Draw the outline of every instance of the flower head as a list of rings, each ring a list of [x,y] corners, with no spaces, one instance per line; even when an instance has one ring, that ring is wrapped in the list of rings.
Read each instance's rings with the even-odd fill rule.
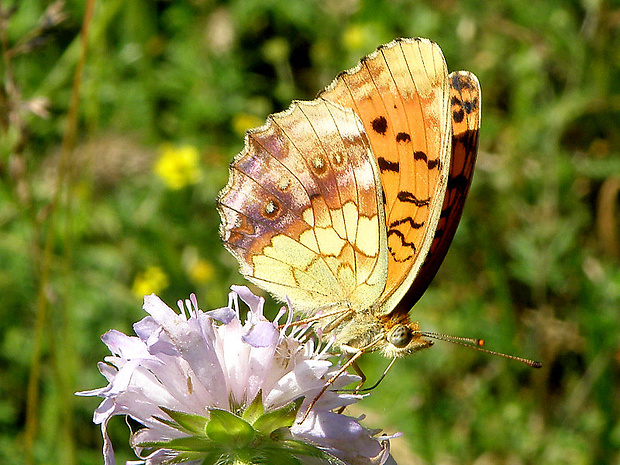
[[[105,398],[94,413],[94,423],[101,424],[106,465],[115,463],[112,446],[107,433],[108,420],[115,415],[128,415],[144,426],[132,435],[131,442],[133,448],[146,464],[175,463],[308,463],[383,464],[388,458],[388,440],[374,438],[377,432],[363,428],[356,419],[332,411],[358,401],[361,396],[328,390],[319,398],[303,421],[307,408],[338,368],[332,365],[325,350],[316,350],[312,339],[302,342],[305,329],[292,329],[289,319],[283,329],[263,316],[264,299],[255,296],[245,287],[235,286],[229,295],[229,306],[208,312],[200,311],[194,295],[184,303],[179,301],[180,314],[169,308],[156,295],[145,296],[144,309],[150,315],[133,326],[137,336],[131,337],[112,329],[101,338],[113,354],[98,366],[109,383],[106,387],[80,393]],[[345,373],[334,382],[333,389],[341,388],[357,378]],[[239,297],[250,309],[245,323],[239,316]]]
[[[169,281],[168,277],[160,266],[149,266],[135,277],[132,287],[132,293],[139,298],[148,293],[156,293],[168,287]]]
[[[167,187],[173,190],[177,190],[192,184],[198,183],[202,177],[202,172],[199,165],[200,159],[198,151],[194,146],[187,145],[176,147],[169,144],[163,144],[161,150],[161,154],[155,165],[155,173],[163,180]]]
[[[197,259],[190,264],[189,268],[188,273],[192,281],[196,283],[204,283],[209,281],[213,279],[215,275],[215,270],[212,264],[205,260],[201,259]]]

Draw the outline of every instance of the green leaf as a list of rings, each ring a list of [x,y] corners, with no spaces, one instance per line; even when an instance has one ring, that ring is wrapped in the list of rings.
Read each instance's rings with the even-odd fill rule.
[[[214,441],[228,444],[231,448],[247,447],[255,437],[255,430],[250,424],[241,418],[227,411],[219,409],[210,409],[210,419],[206,427],[207,436]]]
[[[261,451],[265,457],[270,456],[277,457],[276,461],[267,461],[267,463],[283,463],[281,458],[286,458],[287,463],[304,463],[299,457],[310,457],[319,459],[323,462],[335,465],[347,465],[342,460],[324,451],[313,445],[298,440],[288,439],[281,441],[274,440],[270,443],[266,443]],[[290,461],[289,457],[293,458],[298,462]]]
[[[270,439],[273,441],[278,442],[282,442],[289,439],[293,439],[293,437],[290,431],[289,427],[281,427],[272,431],[269,435]]]
[[[221,451],[201,452],[193,452],[187,451],[179,453],[176,457],[170,459],[165,463],[170,464],[174,464],[183,463],[191,461],[201,461],[206,464],[215,464],[221,456]]]
[[[275,449],[273,450],[265,450],[262,455],[264,459],[263,463],[267,464],[290,465],[301,465],[302,461],[298,458],[293,455],[288,454],[280,449]]]
[[[160,409],[170,416],[180,427],[180,429],[189,434],[196,436],[205,437],[206,427],[208,421],[208,418],[198,415],[171,410],[161,406]],[[170,426],[170,422],[159,417],[158,420]]]
[[[168,449],[176,451],[210,451],[220,446],[209,439],[193,437],[185,437],[181,438],[177,438],[166,441],[159,441],[143,442],[136,445],[147,448]]]
[[[320,458],[326,458],[326,453],[317,447],[311,444],[306,443],[298,440],[288,439],[277,444],[284,446],[291,453],[298,455]]]
[[[155,415],[154,414],[154,418],[158,421],[165,425],[169,426],[172,428],[179,430],[185,430],[175,421],[171,420]]]
[[[270,435],[275,430],[282,427],[289,427],[293,425],[304,398],[302,397],[278,409],[269,412],[261,416],[253,424],[254,428],[258,431],[266,435]]]
[[[263,415],[264,411],[262,401],[262,391],[259,391],[254,399],[251,404],[247,407],[243,413],[242,418],[251,424],[253,424],[257,419]]]

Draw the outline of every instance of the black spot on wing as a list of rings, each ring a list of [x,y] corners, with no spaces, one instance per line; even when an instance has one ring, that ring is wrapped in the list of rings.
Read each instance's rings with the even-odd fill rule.
[[[422,151],[418,151],[414,152],[414,160],[418,161],[422,161],[426,162],[429,169],[433,169],[439,166],[439,158],[430,160],[428,160],[427,155]]]
[[[469,178],[462,174],[458,174],[460,175],[454,176],[449,178],[447,188],[450,190],[455,189],[455,188],[459,190],[466,188],[469,184]]]
[[[263,208],[263,216],[269,219],[273,219],[277,217],[281,209],[280,205],[278,201],[274,199],[269,199],[265,204]]]
[[[385,134],[387,130],[387,121],[385,117],[383,116],[379,116],[371,121],[371,124],[374,131],[380,134],[385,135]]]
[[[473,100],[469,101],[464,101],[463,103],[463,107],[466,113],[470,113],[478,108],[478,98],[474,98]]]
[[[399,142],[403,142],[407,143],[411,141],[411,136],[407,133],[403,132],[399,132],[396,137],[396,141]]]
[[[461,108],[453,112],[453,119],[455,122],[460,123],[463,121],[465,114],[463,110],[463,108]]]
[[[377,162],[378,160],[378,165],[381,172],[388,171],[399,172],[399,162],[392,162],[382,157],[378,157]]]
[[[414,154],[414,160],[419,161],[417,160],[422,160],[426,162],[427,162],[427,158],[426,154],[422,151],[415,151]]]
[[[441,211],[440,218],[444,218],[449,216],[450,215],[452,210],[452,206],[448,206]]]
[[[472,86],[469,78],[463,79],[461,79],[462,75],[458,73],[454,73],[452,76],[452,87],[456,89],[457,91],[468,90],[472,88]]]

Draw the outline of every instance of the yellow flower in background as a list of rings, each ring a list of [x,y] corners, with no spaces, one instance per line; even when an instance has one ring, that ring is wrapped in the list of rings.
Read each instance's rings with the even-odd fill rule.
[[[290,46],[288,42],[285,38],[279,37],[275,37],[265,42],[261,50],[265,60],[273,64],[278,64],[286,62],[289,58],[290,52]]]
[[[232,126],[235,133],[241,136],[243,136],[247,130],[253,128],[261,126],[265,122],[257,117],[253,115],[241,113],[234,116],[232,122]]]
[[[158,266],[149,266],[135,277],[132,287],[132,293],[139,298],[155,293],[159,293],[169,285],[169,281],[167,276],[163,270]]]
[[[204,283],[209,281],[213,279],[215,272],[213,265],[209,262],[202,259],[198,259],[190,265],[189,270],[189,275],[191,280],[196,283]]]
[[[342,36],[343,43],[346,49],[351,50],[356,50],[361,48],[364,44],[367,36],[367,32],[364,27],[359,24],[352,24],[346,28]]]
[[[168,188],[175,190],[180,189],[189,185],[198,183],[202,177],[202,171],[199,164],[200,159],[198,150],[193,146],[188,145],[178,146],[174,146],[170,144],[162,144],[160,151],[160,156],[155,165],[154,171],[164,182]]]

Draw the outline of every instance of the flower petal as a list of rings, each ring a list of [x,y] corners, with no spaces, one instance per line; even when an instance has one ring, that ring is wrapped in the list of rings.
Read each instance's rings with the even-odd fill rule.
[[[242,341],[256,348],[260,348],[274,346],[278,342],[279,336],[279,332],[272,323],[266,320],[260,321],[253,324],[249,330],[242,337]]]

